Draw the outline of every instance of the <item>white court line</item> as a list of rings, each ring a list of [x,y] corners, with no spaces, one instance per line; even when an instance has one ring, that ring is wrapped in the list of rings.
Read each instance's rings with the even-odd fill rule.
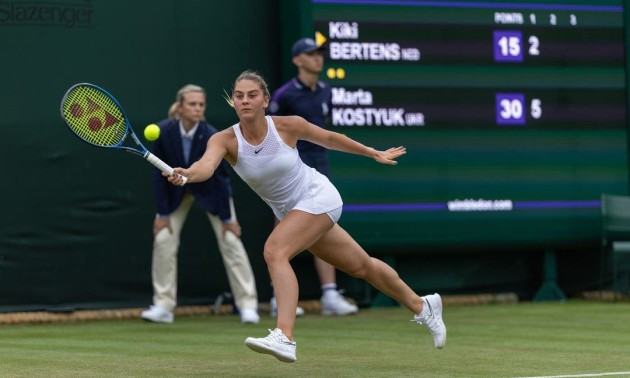
[[[612,376],[617,376],[626,375],[630,376],[630,371],[622,371],[620,372],[595,373],[584,374],[564,375],[545,376],[541,376],[519,377],[521,378],[566,378],[589,377]]]

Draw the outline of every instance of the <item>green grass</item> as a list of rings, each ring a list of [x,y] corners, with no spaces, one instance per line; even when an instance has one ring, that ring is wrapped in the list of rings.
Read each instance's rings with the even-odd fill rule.
[[[241,325],[235,316],[211,316],[179,317],[173,325],[150,324],[137,320],[100,321],[53,324],[0,326],[0,377],[98,376],[105,377],[249,376],[254,377],[305,376],[322,377],[503,377],[578,374],[630,371],[630,303],[571,302],[564,303],[488,305],[482,306],[445,306],[445,320],[448,330],[447,346],[442,350],[434,349],[429,331],[409,321],[412,315],[400,308],[363,310],[357,316],[336,318],[307,315],[297,321],[298,362],[291,364],[280,363],[271,356],[258,354],[247,349],[243,342],[247,336],[266,337],[266,329],[274,327],[273,319],[264,315],[260,325]]]

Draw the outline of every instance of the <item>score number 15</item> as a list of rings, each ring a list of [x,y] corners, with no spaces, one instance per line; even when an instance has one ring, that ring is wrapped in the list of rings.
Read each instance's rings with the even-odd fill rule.
[[[524,55],[523,52],[523,36],[521,31],[498,30],[500,31],[493,31],[494,53],[494,60],[497,62],[523,62]],[[528,39],[529,46],[528,51],[529,55],[537,56],[540,55],[540,42],[537,36],[531,35]]]

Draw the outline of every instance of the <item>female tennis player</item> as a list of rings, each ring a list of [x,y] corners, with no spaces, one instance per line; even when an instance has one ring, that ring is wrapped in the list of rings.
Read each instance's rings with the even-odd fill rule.
[[[289,260],[305,249],[348,274],[365,280],[412,311],[415,321],[426,326],[433,336],[435,348],[443,348],[446,340],[446,328],[442,319],[442,302],[439,294],[419,296],[401,280],[395,270],[380,260],[370,257],[352,237],[337,224],[342,212],[342,201],[339,193],[327,178],[305,164],[300,160],[296,147],[297,139],[306,140],[334,150],[366,156],[381,164],[396,165],[395,159],[406,153],[405,147],[394,147],[382,152],[368,147],[345,136],[313,125],[298,116],[264,116],[271,97],[265,80],[255,72],[245,71],[236,78],[229,104],[233,106],[239,119],[238,123],[213,135],[208,142],[205,154],[188,169],[174,168],[175,173],[187,177],[189,183],[200,182],[209,179],[224,158],[241,178],[269,205],[280,222],[267,239],[263,253],[274,288],[278,307],[277,325],[266,338],[246,338],[245,343],[253,351],[269,354],[284,362],[296,362],[296,345],[293,335],[298,297],[298,282]],[[183,185],[182,178],[176,174],[167,178],[172,184]]]

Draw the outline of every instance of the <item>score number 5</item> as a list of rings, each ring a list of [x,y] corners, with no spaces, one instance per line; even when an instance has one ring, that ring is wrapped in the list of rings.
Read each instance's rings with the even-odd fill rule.
[[[502,30],[493,32],[494,50],[494,60],[497,62],[523,62],[523,36],[521,31],[515,31]],[[528,53],[535,56],[540,55],[540,49],[539,51],[540,42],[537,36],[531,35],[528,39],[529,46]]]
[[[525,108],[525,95],[522,93],[496,93],[495,97],[496,111],[496,119],[497,125],[526,125]],[[533,119],[539,119],[542,115],[542,103],[540,99],[535,98],[531,100],[530,107],[530,114]]]

